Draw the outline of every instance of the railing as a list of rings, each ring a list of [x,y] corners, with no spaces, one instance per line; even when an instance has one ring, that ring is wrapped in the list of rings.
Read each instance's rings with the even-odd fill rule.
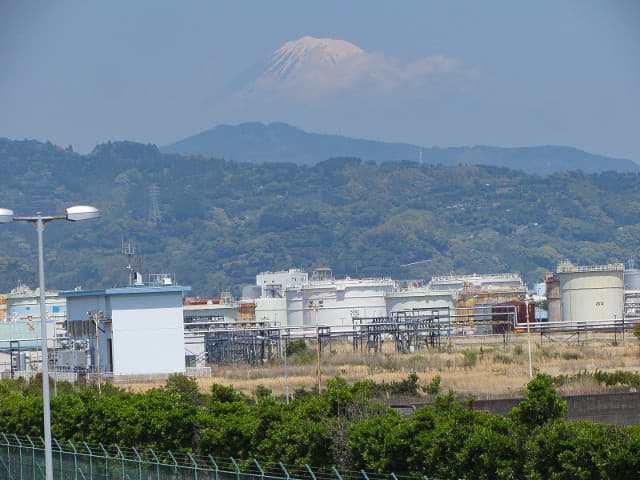
[[[564,261],[559,264],[557,268],[557,273],[587,273],[596,272],[619,271],[624,271],[624,264],[620,263],[609,264],[605,265],[585,266],[578,266],[574,265],[569,262]]]
[[[412,477],[389,474],[369,474],[363,471],[340,472],[335,468],[313,468],[308,465],[298,466],[286,466],[279,462],[275,464],[261,464],[254,459],[250,461],[231,458],[201,457],[188,453],[175,454],[171,452],[157,453],[151,449],[139,450],[134,447],[106,446],[100,443],[91,445],[84,442],[60,442],[53,438],[53,476],[55,480],[407,480],[414,479],[428,480],[427,477]],[[40,480],[45,478],[44,453],[44,439],[0,433],[0,478],[10,480]]]

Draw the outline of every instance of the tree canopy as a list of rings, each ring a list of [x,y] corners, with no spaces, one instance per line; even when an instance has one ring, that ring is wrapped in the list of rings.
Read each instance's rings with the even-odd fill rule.
[[[286,163],[248,164],[188,155],[162,154],[155,146],[124,142],[101,144],[90,155],[80,155],[45,142],[0,140],[0,166],[4,173],[4,205],[21,215],[62,213],[71,204],[93,204],[103,212],[101,219],[69,225],[53,221],[45,233],[47,283],[52,289],[95,288],[126,283],[121,241],[134,242],[146,273],[171,272],[197,296],[216,296],[221,285],[239,295],[241,285],[252,284],[259,271],[330,266],[337,276],[390,276],[400,279],[426,279],[435,274],[516,271],[529,283],[541,281],[543,272],[553,269],[565,257],[578,264],[602,264],[635,258],[640,245],[640,185],[638,174],[607,172],[593,175],[577,171],[538,176],[496,167],[448,167],[402,162],[375,164],[351,158],[331,159],[311,167]],[[3,249],[0,255],[0,290],[8,291],[19,281],[29,284],[36,278],[36,238],[27,226],[15,224],[0,227]],[[156,184],[159,222],[150,222],[151,186]]]

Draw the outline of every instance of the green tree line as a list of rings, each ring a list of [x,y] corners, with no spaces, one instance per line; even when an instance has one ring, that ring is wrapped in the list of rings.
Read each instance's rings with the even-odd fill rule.
[[[537,176],[499,167],[419,165],[414,162],[370,163],[351,158],[331,159],[310,167],[286,163],[251,164],[189,155],[163,154],[154,146],[127,142],[108,143],[98,146],[90,155],[81,155],[45,142],[0,140],[0,166],[3,172],[3,207],[15,209],[16,214],[61,213],[71,204],[93,204],[102,210],[102,219],[72,225],[53,221],[45,233],[47,283],[51,288],[71,289],[79,285],[89,289],[122,284],[127,280],[121,248],[122,239],[134,243],[141,258],[144,273],[173,272],[180,283],[192,286],[194,295],[216,296],[221,286],[237,294],[263,270],[330,266],[337,276],[390,276],[400,279],[427,279],[436,274],[516,271],[529,283],[541,281],[543,272],[553,269],[565,257],[577,264],[603,264],[636,258],[640,247],[640,183],[638,174],[608,172],[592,174],[576,171]],[[36,277],[36,239],[28,225],[14,224],[0,227],[0,291],[10,290],[17,282],[32,283]],[[150,223],[151,184],[158,185],[159,223]]]
[[[58,384],[59,393],[52,401],[52,432],[57,439],[149,448],[249,460],[255,458],[262,463],[281,462],[290,465],[336,466],[340,468],[441,478],[484,479],[605,479],[639,478],[640,474],[640,426],[623,427],[581,422],[563,421],[568,405],[555,393],[550,376],[540,374],[529,383],[525,398],[507,417],[474,410],[471,402],[457,403],[453,392],[435,397],[435,405],[422,407],[407,419],[374,398],[382,392],[400,388],[403,393],[414,393],[419,381],[415,375],[392,386],[365,381],[349,385],[339,377],[329,380],[323,395],[303,390],[297,391],[290,403],[272,396],[269,389],[259,386],[250,398],[231,387],[214,384],[208,394],[199,393],[196,382],[181,375],[171,376],[164,387],[137,394],[122,391],[106,383],[100,396],[94,386]],[[41,436],[42,411],[39,382],[3,380],[0,384],[0,431],[10,434]],[[427,387],[437,390],[438,383],[435,378]]]

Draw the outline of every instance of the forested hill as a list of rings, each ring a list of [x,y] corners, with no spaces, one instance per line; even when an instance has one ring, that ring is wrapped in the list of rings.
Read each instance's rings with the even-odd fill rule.
[[[45,231],[47,285],[60,289],[108,287],[126,282],[125,259],[121,253],[121,240],[133,242],[142,257],[144,273],[174,272],[179,282],[192,286],[194,295],[216,295],[220,287],[233,288],[236,295],[241,285],[254,282],[258,271],[297,267],[330,266],[337,276],[350,275],[354,277],[381,275],[416,279],[429,278],[432,274],[518,271],[531,283],[566,257],[578,264],[599,264],[635,258],[640,247],[640,177],[633,173],[586,174],[578,171],[536,176],[503,168],[472,166],[465,167],[421,166],[411,162],[367,163],[348,158],[330,159],[311,167],[285,163],[254,164],[162,153],[154,146],[125,142],[102,144],[87,156],[46,143],[0,140],[0,164],[3,188],[1,207],[13,208],[17,215],[30,215],[39,210],[47,214],[60,214],[71,204],[93,204],[103,211],[102,219],[76,223],[52,222]],[[0,291],[7,291],[21,281],[34,287],[36,276],[36,235],[31,227],[19,223],[0,225]],[[149,223],[151,184],[158,185],[161,222],[155,226]]]
[[[441,148],[422,148],[416,145],[349,138],[344,136],[310,133],[283,123],[273,123],[266,125],[255,121],[233,126],[221,125],[161,148],[164,153],[189,153],[252,163],[275,162],[289,162],[301,165],[313,165],[328,158],[347,156],[360,158],[364,161],[382,162],[387,161],[413,161],[436,165],[452,166],[467,165],[483,165],[504,167],[536,174],[545,174],[569,170],[581,170],[592,174],[610,170],[624,172],[640,172],[640,166],[632,161],[591,154],[575,148],[558,146],[547,146],[508,148],[482,146]]]

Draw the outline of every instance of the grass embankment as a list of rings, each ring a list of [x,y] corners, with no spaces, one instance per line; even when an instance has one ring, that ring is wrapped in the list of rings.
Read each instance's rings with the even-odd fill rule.
[[[512,334],[509,344],[505,345],[501,339],[482,337],[467,337],[453,340],[452,344],[405,354],[396,354],[390,341],[385,344],[382,352],[374,353],[354,352],[351,343],[333,342],[331,352],[324,352],[321,357],[322,381],[339,375],[349,383],[367,379],[380,383],[402,382],[412,371],[418,375],[421,385],[426,385],[436,376],[441,377],[441,389],[445,391],[450,389],[462,394],[471,394],[478,398],[504,397],[521,394],[529,380],[529,368],[527,338],[525,334]],[[533,375],[539,372],[555,376],[565,375],[572,376],[580,372],[611,371],[640,372],[640,349],[635,338],[628,334],[625,344],[609,335],[589,335],[588,341],[577,342],[575,337],[554,336],[553,341],[546,338],[532,337],[531,352]],[[232,385],[238,390],[250,396],[259,384],[271,389],[274,395],[285,395],[284,363],[279,359],[259,366],[239,365],[213,365],[212,377],[197,379],[201,392],[209,392],[212,384]],[[290,392],[300,389],[313,389],[317,383],[315,343],[288,357],[288,375]],[[561,394],[584,394],[604,391],[608,387],[591,376],[577,376],[557,388]],[[164,383],[164,379],[155,383],[133,383],[120,385],[135,392],[147,390]]]

